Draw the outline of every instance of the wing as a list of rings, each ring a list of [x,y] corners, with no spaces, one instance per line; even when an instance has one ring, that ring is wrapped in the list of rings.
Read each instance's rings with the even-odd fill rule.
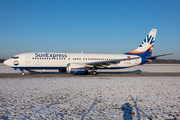
[[[135,59],[139,59],[141,57],[135,57],[133,58],[118,59],[116,60],[102,61],[96,62],[86,63],[86,67],[93,68],[93,67],[98,68],[104,68],[112,64],[117,64],[121,62],[119,61],[123,61]]]

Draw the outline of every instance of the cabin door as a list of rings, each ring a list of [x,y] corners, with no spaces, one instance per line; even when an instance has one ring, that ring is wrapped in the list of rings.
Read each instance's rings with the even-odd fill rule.
[[[31,62],[31,58],[30,54],[26,54],[26,63],[30,63]]]

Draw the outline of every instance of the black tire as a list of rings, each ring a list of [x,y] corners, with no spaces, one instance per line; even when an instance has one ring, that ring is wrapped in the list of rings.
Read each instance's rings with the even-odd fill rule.
[[[91,71],[92,76],[93,75],[97,75],[97,72],[95,71]]]

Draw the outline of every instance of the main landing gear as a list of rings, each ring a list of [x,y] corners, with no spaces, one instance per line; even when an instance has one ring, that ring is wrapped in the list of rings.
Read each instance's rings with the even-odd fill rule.
[[[94,70],[92,70],[91,73],[93,75],[97,75],[97,72]]]

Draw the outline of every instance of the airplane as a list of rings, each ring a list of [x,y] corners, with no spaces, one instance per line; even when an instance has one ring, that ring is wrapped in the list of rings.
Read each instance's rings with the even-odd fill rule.
[[[79,53],[55,53],[45,52],[25,53],[16,55],[11,58],[4,61],[4,64],[11,67],[15,70],[20,70],[22,75],[25,75],[24,70],[31,72],[35,69],[58,69],[60,73],[61,72],[66,72],[69,74],[88,74],[90,70],[92,75],[96,75],[97,74],[96,70],[101,69],[122,69],[136,66],[145,64],[146,63],[151,62],[157,58],[162,56],[169,55],[173,54],[174,53],[160,55],[152,56],[151,55],[152,53],[155,40],[157,29],[152,29],[139,46],[138,48],[132,51],[124,53],[125,54],[99,54]]]

